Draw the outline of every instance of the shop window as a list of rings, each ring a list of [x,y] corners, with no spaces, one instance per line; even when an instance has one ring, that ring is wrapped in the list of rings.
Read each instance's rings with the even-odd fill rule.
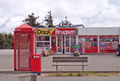
[[[62,37],[60,36],[58,36],[58,41],[57,39],[58,45],[58,47],[61,47],[62,45]]]
[[[70,41],[70,36],[65,36],[65,40],[66,38],[65,42],[65,46],[66,52],[70,52],[70,44],[69,39]]]
[[[76,37],[75,36],[71,36],[71,46],[77,45],[76,44]]]
[[[118,37],[101,37],[100,40],[100,52],[105,53],[110,53],[115,52],[115,51],[117,48],[118,43],[119,39]]]
[[[50,37],[48,36],[37,36],[37,47],[51,46],[50,45]]]
[[[37,42],[37,47],[42,47],[50,45],[50,43],[48,42]]]
[[[76,36],[71,36],[71,52],[73,52],[77,49],[73,49],[72,46],[76,45]]]
[[[52,36],[52,40],[51,41],[52,47],[56,47],[56,37],[54,36]]]
[[[62,36],[58,36],[57,42],[57,46],[58,50],[56,51],[61,52],[62,52]]]
[[[119,39],[117,38],[100,38],[100,41],[112,41],[110,42],[115,41],[119,41]]]
[[[98,46],[97,48],[98,44],[97,41],[98,43],[97,38],[96,36],[85,36],[83,37],[79,37],[78,44],[81,45],[80,50],[79,48],[80,52],[85,53],[97,53],[98,51]]]
[[[37,41],[50,41],[50,37],[48,36],[37,36]]]
[[[86,46],[88,47],[92,47],[90,46],[94,47],[97,47],[97,38],[96,38],[90,37],[92,38],[86,38]]]

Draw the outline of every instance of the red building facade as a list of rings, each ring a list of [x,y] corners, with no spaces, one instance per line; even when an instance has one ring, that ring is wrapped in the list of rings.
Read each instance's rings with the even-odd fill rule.
[[[37,44],[37,52],[40,52],[42,48],[40,48],[46,45],[47,47],[47,45],[53,50],[55,54],[69,54],[73,53],[74,49],[72,47],[76,45],[80,45],[80,48],[78,49],[81,53],[85,54],[89,54],[94,53],[94,54],[111,53],[115,53],[116,48],[117,50],[117,46],[119,43],[119,35],[117,34],[112,33],[110,30],[106,30],[105,28],[94,28],[92,30],[88,28],[48,28],[44,29],[42,28],[38,28],[37,30],[36,28]],[[104,31],[102,30],[104,29]],[[98,29],[100,30],[97,30]]]

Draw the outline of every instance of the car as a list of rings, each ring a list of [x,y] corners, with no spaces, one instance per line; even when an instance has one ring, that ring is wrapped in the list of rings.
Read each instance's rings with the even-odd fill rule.
[[[120,56],[120,45],[118,45],[118,48],[116,50],[116,56]]]
[[[120,56],[119,50],[116,50],[116,56]]]

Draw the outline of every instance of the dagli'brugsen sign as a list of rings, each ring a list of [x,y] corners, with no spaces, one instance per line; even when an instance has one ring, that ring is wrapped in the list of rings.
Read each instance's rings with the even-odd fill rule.
[[[51,34],[58,35],[76,35],[76,28],[57,28],[54,30],[56,31]]]
[[[76,28],[37,28],[36,31],[36,35],[76,35]]]

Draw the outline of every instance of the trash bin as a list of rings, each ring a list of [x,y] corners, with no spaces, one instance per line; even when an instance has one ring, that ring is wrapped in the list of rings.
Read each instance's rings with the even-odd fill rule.
[[[39,74],[41,73],[41,54],[32,54],[31,65],[31,71]]]

